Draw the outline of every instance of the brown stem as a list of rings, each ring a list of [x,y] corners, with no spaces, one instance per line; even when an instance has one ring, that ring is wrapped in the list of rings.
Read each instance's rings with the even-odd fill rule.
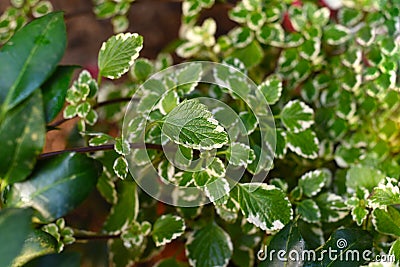
[[[115,239],[120,238],[120,235],[74,235],[74,238],[79,241],[80,240],[96,240],[111,239]]]
[[[63,150],[44,153],[40,154],[37,159],[44,159],[58,155],[67,152],[87,153],[99,151],[103,151],[110,150],[114,149],[114,144],[107,144],[105,145],[98,146],[92,147],[83,147],[67,149]],[[163,146],[156,144],[145,143],[145,144],[132,143],[134,144],[131,144],[131,148],[136,149],[148,149],[163,150]]]
[[[101,102],[100,102],[93,106],[94,109],[102,107],[107,105],[119,103],[126,102],[128,102],[132,100],[136,100],[129,97],[125,97],[123,98],[117,98],[108,100]]]

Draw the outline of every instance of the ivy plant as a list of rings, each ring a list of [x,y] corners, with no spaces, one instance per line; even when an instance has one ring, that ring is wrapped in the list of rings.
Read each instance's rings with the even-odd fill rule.
[[[0,18],[0,133],[3,146],[0,155],[0,266],[81,266],[80,241],[103,240],[108,261],[104,266],[132,266],[137,263],[160,266],[398,266],[400,262],[400,121],[399,116],[400,4],[398,0],[295,1],[255,0],[231,1],[183,0],[180,36],[170,53],[162,53],[155,59],[142,58],[143,37],[137,33],[126,32],[129,22],[127,15],[133,0],[115,1],[93,1],[93,11],[99,19],[111,19],[116,34],[98,46],[98,77],[93,77],[88,70],[59,65],[66,48],[66,28],[62,12],[53,12],[49,1],[13,1]],[[100,229],[79,226],[69,221],[70,215],[82,213],[82,203],[92,201],[92,192],[99,194],[109,208],[106,215],[93,218],[102,225]],[[69,119],[75,122],[72,145],[61,151],[43,151],[47,133],[58,130]],[[215,5],[224,5],[235,27],[217,36],[218,25],[216,18],[200,16]],[[172,53],[176,53],[185,63],[174,67]],[[179,253],[165,256],[169,247]]]

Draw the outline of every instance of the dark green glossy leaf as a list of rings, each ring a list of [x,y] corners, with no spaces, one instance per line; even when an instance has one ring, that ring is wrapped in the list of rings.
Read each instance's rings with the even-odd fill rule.
[[[37,157],[42,150],[45,139],[45,125],[42,104],[42,99],[40,91],[36,91],[33,95],[19,106],[8,113],[7,116],[0,126],[0,140],[3,140],[2,149],[2,153],[0,153],[0,179],[4,179],[5,184],[10,184],[24,180],[31,172],[34,167]]]
[[[292,251],[296,251],[300,255],[303,250],[304,250],[306,245],[303,239],[297,226],[297,224],[293,223],[289,223],[277,234],[273,238],[270,243],[268,247],[262,247],[258,253],[259,259],[264,259],[259,266],[260,267],[275,266],[273,267],[296,266],[302,266],[302,259],[296,259],[291,257],[292,252]],[[272,250],[279,251],[284,251],[287,256],[287,261],[283,261],[278,258],[279,257],[277,253],[271,253]]]
[[[360,266],[365,262],[364,258],[371,257],[371,253],[364,253],[366,250],[370,251],[372,247],[372,238],[367,231],[356,229],[340,229],[333,232],[333,233],[323,247],[317,250],[317,254],[316,261],[309,261],[303,266],[317,266],[344,267],[342,266],[356,267]]]
[[[55,68],[62,57],[66,46],[66,32],[62,12],[55,12],[42,17],[33,21],[16,33],[0,51],[0,103],[2,106],[2,112],[0,117],[4,117],[6,111],[14,107],[25,99],[46,80]]]
[[[75,208],[86,199],[96,185],[97,179],[101,173],[101,166],[97,161],[82,154],[72,153],[66,153],[44,161],[40,162],[28,181],[17,183],[12,186],[7,197],[7,205],[11,207],[18,207],[33,206],[39,213],[39,218],[43,221],[51,221],[63,216]]]
[[[191,266],[201,267],[220,266],[227,266],[232,255],[233,248],[230,236],[221,228],[217,224],[213,223],[210,223],[200,229],[195,231],[190,235],[186,244],[186,254],[189,260]]]
[[[71,252],[67,252],[67,253],[47,255],[33,260],[28,263],[29,264],[24,265],[24,267],[47,267],[51,266],[64,267],[80,267],[80,261],[81,261],[79,253]]]
[[[0,244],[1,242],[0,251],[0,266],[5,267],[10,266],[15,257],[19,255],[24,245],[24,241],[28,236],[31,228],[31,224],[32,210],[28,209],[5,209],[0,212]]]
[[[25,241],[23,247],[22,251],[18,257],[13,261],[13,267],[17,267],[22,266],[29,261],[40,256],[56,252],[57,242],[55,238],[49,234],[41,230],[33,230]]]
[[[74,66],[59,66],[52,75],[41,87],[43,98],[46,122],[52,121],[61,110],[64,106],[66,94],[72,77],[73,71],[77,68]]]

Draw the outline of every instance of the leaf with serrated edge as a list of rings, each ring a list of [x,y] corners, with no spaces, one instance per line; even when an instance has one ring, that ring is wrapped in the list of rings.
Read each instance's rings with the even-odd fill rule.
[[[233,245],[230,237],[223,229],[219,227],[216,223],[213,222],[195,231],[190,234],[186,243],[186,255],[189,260],[189,264],[194,267],[207,267],[214,266],[223,267],[227,266],[232,255],[233,249]]]
[[[261,183],[253,183],[249,184],[244,184],[236,185],[235,189],[232,191],[233,197],[239,204],[244,217],[250,222],[268,233],[272,233],[280,230],[291,220],[293,213],[290,202],[284,192],[274,186]]]
[[[227,156],[229,160],[229,163],[235,166],[242,166],[246,167],[247,165],[252,163],[254,161],[255,157],[254,151],[247,145],[242,143],[238,143],[234,142],[235,143],[232,143],[229,150],[228,151]]]
[[[181,217],[169,214],[163,215],[157,219],[153,226],[153,230],[152,235],[153,239],[157,246],[161,246],[166,244],[179,237],[184,233],[186,228],[184,220]]]
[[[199,149],[210,150],[214,148],[219,148],[228,142],[228,137],[223,127],[219,125],[218,121],[212,118],[212,113],[208,111],[206,106],[202,104],[196,99],[184,101],[168,114],[165,118],[162,129],[163,133],[167,136],[174,142],[190,148]]]
[[[299,214],[301,219],[302,219],[307,222],[312,223],[317,223],[319,222],[321,217],[321,213],[318,206],[317,205],[314,201],[310,199],[306,199],[298,203],[296,209],[297,214]]]
[[[275,104],[280,98],[282,93],[282,83],[281,79],[277,76],[270,76],[262,83],[258,86],[258,88],[263,94],[268,104],[271,105]]]
[[[120,33],[110,38],[105,42],[103,43],[101,48],[99,52],[98,59],[99,75],[106,77],[110,79],[117,79],[127,72],[133,64],[135,59],[139,56],[139,52],[143,46],[143,37],[135,33]]]
[[[130,223],[136,220],[138,214],[139,206],[138,196],[135,183],[126,181],[122,181],[117,184],[118,200],[116,204],[111,208],[109,216],[105,222],[103,228],[107,233],[117,234],[128,227]]]
[[[286,132],[287,147],[292,151],[298,155],[305,158],[315,159],[318,155],[318,148],[319,142],[314,132],[308,129],[308,130],[302,132],[296,133]]]
[[[309,128],[314,122],[313,117],[314,117],[314,113],[313,109],[308,106],[303,102],[296,100],[287,103],[284,107],[281,112],[281,118],[282,122],[287,129],[292,132],[297,133],[305,130]]]
[[[320,169],[312,171],[308,172],[301,177],[299,181],[299,185],[302,189],[303,194],[309,197],[316,196],[327,183],[331,176],[330,170],[326,169]]]
[[[114,162],[113,169],[116,175],[121,179],[125,179],[128,173],[128,164],[126,160],[123,156],[119,156]]]
[[[398,237],[400,237],[400,212],[395,208],[391,206],[387,206],[386,209],[379,208],[375,209],[372,213],[372,222],[375,227],[375,229],[381,233],[382,233]]]

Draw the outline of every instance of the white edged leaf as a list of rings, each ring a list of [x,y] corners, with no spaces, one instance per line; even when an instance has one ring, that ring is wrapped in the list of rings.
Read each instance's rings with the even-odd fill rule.
[[[253,162],[255,158],[255,154],[254,152],[248,145],[241,143],[233,142],[230,146],[229,150],[227,152],[227,157],[229,161],[229,164],[231,164],[235,166],[243,166],[245,167]]]
[[[400,237],[400,212],[395,208],[391,206],[387,206],[386,209],[380,208],[375,209],[372,213],[372,222],[376,230],[380,232],[381,233],[391,235],[396,237]]]
[[[305,158],[315,159],[318,155],[319,146],[319,142],[314,132],[309,129],[298,133],[286,132],[286,136],[287,146],[289,149],[298,155]]]
[[[180,217],[172,214],[163,215],[157,219],[153,226],[152,236],[156,246],[161,246],[166,244],[179,237],[184,233],[186,228],[184,220]]]
[[[268,104],[271,105],[275,104],[280,98],[282,93],[282,81],[278,76],[274,75],[273,76],[269,76],[265,81],[258,86],[258,88],[263,94]]]
[[[160,112],[164,115],[168,114],[171,111],[179,104],[179,97],[176,91],[175,90],[171,90],[165,93],[164,93],[160,100],[159,105]]]
[[[120,179],[124,180],[126,177],[128,173],[128,164],[125,158],[126,157],[120,156],[115,160],[113,165],[113,169],[115,173]]]
[[[223,127],[212,117],[212,113],[208,111],[206,106],[202,104],[196,99],[185,100],[174,109],[166,116],[163,124],[162,131],[171,141],[193,149],[201,149],[208,150],[221,147],[228,142],[228,136]]]
[[[290,101],[284,106],[281,112],[281,118],[282,122],[287,129],[292,132],[297,133],[305,130],[309,128],[314,122],[314,110],[304,103],[298,100]]]
[[[297,205],[296,209],[296,213],[300,215],[300,218],[309,223],[317,223],[320,221],[321,217],[321,213],[317,204],[311,199],[305,199],[307,200],[300,201]]]
[[[335,222],[340,220],[344,218],[349,212],[348,208],[344,201],[342,197],[333,193],[327,192],[329,193],[323,193],[318,195],[316,199],[314,199],[320,210],[321,214],[321,221],[324,222]]]
[[[321,190],[327,184],[331,177],[331,172],[327,169],[316,169],[318,170],[311,171],[304,174],[300,179],[298,184],[302,189],[303,194],[307,196],[307,197],[311,197],[317,195]]]
[[[351,38],[351,33],[349,29],[339,24],[331,24],[327,26],[326,26],[324,30],[324,37],[326,41],[329,45],[338,45],[342,44]]]
[[[284,192],[274,186],[261,183],[252,183],[250,184],[238,184],[233,191],[233,198],[238,202],[244,217],[250,222],[268,233],[272,233],[280,230],[291,220],[293,211],[292,212],[291,204]]]
[[[133,64],[135,59],[139,56],[139,52],[143,46],[143,37],[135,33],[120,33],[110,38],[105,42],[103,43],[101,48],[99,52],[98,59],[99,75],[106,77],[110,79],[117,79],[127,72]]]

